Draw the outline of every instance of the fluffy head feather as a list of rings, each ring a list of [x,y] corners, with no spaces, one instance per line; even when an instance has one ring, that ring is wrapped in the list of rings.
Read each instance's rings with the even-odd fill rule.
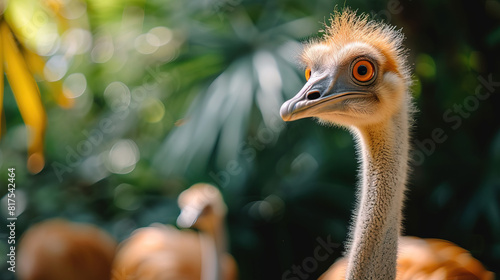
[[[316,51],[317,47],[323,48],[327,48],[334,52],[338,52],[345,46],[352,43],[364,43],[373,47],[381,53],[385,61],[381,70],[393,72],[397,74],[406,81],[408,86],[411,82],[411,78],[409,66],[407,64],[407,49],[403,47],[403,41],[405,37],[401,31],[390,25],[370,18],[370,16],[366,14],[357,15],[355,11],[345,7],[342,11],[335,10],[329,20],[329,24],[325,24],[325,28],[323,38],[319,40],[313,40],[307,44],[302,55],[302,62],[307,65],[316,60],[318,53]]]

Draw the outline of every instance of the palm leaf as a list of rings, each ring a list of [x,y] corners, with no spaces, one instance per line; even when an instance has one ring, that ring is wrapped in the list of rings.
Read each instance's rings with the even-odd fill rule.
[[[155,162],[165,175],[181,175],[191,172],[198,174],[205,172],[213,159],[218,170],[225,170],[230,164],[239,173],[241,169],[239,163],[242,156],[242,149],[249,147],[258,150],[274,143],[284,125],[279,115],[279,108],[284,99],[283,95],[290,95],[302,85],[295,66],[289,59],[293,54],[282,52],[292,46],[299,47],[300,45],[295,38],[303,35],[304,25],[314,28],[309,19],[287,22],[260,32],[249,20],[242,20],[243,14],[232,22],[234,34],[228,37],[239,39],[225,40],[225,44],[218,47],[222,56],[226,53],[240,53],[221,74],[216,77],[205,90],[199,91],[186,116],[187,121],[181,126],[173,129],[166,139],[161,150],[157,156]],[[202,41],[196,35],[193,39],[197,44],[201,42],[217,42],[221,35],[215,32],[213,34],[204,32]],[[256,115],[260,115],[261,123],[258,127],[248,127],[253,123]],[[292,28],[300,24],[303,28]],[[251,52],[240,52],[245,48]],[[255,45],[252,49],[246,45]],[[242,165],[249,163],[249,158]],[[209,174],[213,174],[209,169]]]

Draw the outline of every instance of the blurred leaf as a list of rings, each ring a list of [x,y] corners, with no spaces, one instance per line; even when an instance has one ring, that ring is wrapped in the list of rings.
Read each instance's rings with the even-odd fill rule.
[[[46,115],[40,97],[40,93],[38,87],[29,70],[24,58],[21,53],[10,30],[5,21],[0,21],[0,33],[2,38],[4,55],[6,76],[13,91],[20,111],[28,130],[28,169],[33,173],[39,173],[45,164],[43,147],[46,122]]]
[[[156,163],[166,175],[182,175],[191,167],[190,171],[198,174],[208,168],[210,157],[215,156],[216,168],[225,170],[227,162],[237,160],[248,130],[248,123],[254,107],[259,109],[265,126],[275,128],[275,133],[279,133],[282,121],[278,114],[279,108],[283,102],[283,77],[287,77],[287,89],[300,87],[300,81],[296,75],[290,73],[296,73],[295,66],[284,58],[291,59],[293,55],[286,57],[291,53],[283,53],[282,47],[284,43],[289,42],[286,46],[291,48],[294,36],[302,35],[304,29],[308,29],[309,18],[290,22],[259,32],[247,17],[244,10],[237,10],[238,17],[231,18],[230,22],[238,40],[224,40],[225,44],[217,47],[221,57],[230,53],[237,56],[228,58],[231,62],[225,71],[217,77],[206,90],[201,92],[191,106],[185,118],[186,123],[172,131],[156,159]],[[223,42],[215,40],[219,35],[213,33],[204,33],[202,42]],[[194,43],[201,39],[196,37]]]

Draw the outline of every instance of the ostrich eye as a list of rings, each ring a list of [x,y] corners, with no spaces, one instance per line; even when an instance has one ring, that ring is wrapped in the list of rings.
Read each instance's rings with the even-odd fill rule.
[[[355,80],[359,82],[367,82],[369,81],[374,77],[375,73],[374,67],[372,63],[370,61],[366,60],[359,60],[361,61],[356,62],[353,68],[352,69],[352,74]]]
[[[305,72],[305,76],[306,80],[309,80],[311,75],[311,70],[308,66],[308,68],[306,68]]]
[[[357,70],[358,75],[363,76],[367,74],[368,70],[368,68],[364,65],[360,65]]]

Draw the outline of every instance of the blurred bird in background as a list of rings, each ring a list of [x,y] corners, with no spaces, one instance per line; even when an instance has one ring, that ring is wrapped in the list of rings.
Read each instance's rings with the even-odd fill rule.
[[[149,227],[138,229],[121,245],[116,253],[116,242],[110,235],[93,225],[74,223],[60,219],[47,220],[33,226],[23,235],[19,249],[19,264],[18,275],[20,280],[49,280],[70,279],[121,280],[130,279],[153,280],[160,279],[233,280],[238,279],[236,262],[231,255],[227,253],[227,243],[224,222],[227,209],[220,192],[216,187],[208,184],[197,184],[180,194],[178,201],[181,212],[177,220],[179,226],[185,228],[193,228],[197,230],[179,230],[171,226],[155,224]]]
[[[137,279],[144,280],[170,279],[175,280],[183,279],[198,280],[232,280],[237,279],[237,265],[232,256],[227,253],[227,243],[224,224],[225,215],[227,211],[226,206],[218,189],[208,184],[196,184],[179,195],[178,202],[181,212],[177,220],[178,227],[198,229],[198,232],[191,230],[179,230],[171,226],[157,224],[136,230],[129,239],[125,240],[120,246],[113,265],[113,280]]]
[[[52,219],[35,224],[22,236],[18,250],[18,264],[17,275],[19,280],[109,280],[111,275],[111,267],[117,243],[108,233],[90,224],[76,223],[60,219]]]

